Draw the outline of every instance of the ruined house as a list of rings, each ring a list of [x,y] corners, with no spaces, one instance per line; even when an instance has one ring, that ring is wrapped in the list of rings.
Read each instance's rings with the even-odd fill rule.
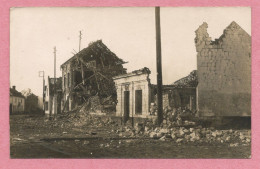
[[[56,82],[55,79],[55,78],[50,78],[48,75],[48,79],[47,84],[45,88],[45,114],[49,115],[53,115],[56,112],[57,114],[61,113],[61,108],[62,90],[62,79],[61,77],[57,78],[56,77]],[[55,95],[55,91],[56,93],[56,97],[54,97]],[[54,110],[55,108],[56,110],[55,112]]]
[[[184,109],[188,109],[192,111],[196,111],[196,90],[198,83],[197,72],[198,71],[194,70],[187,76],[180,79],[169,85],[163,85],[163,110],[167,107],[173,109],[181,108]],[[153,99],[152,97],[152,102],[156,102],[157,96],[156,97],[157,90],[157,85],[152,85],[152,92],[155,97]]]
[[[62,73],[62,94],[63,92],[62,101],[62,111],[70,111],[75,109],[86,103],[90,104],[90,106],[103,104],[103,102],[107,102],[106,98],[109,98],[108,104],[116,100],[116,89],[112,77],[115,76],[126,73],[126,69],[122,67],[125,62],[108,49],[106,45],[100,40],[91,43],[87,48],[85,48],[76,54],[71,58],[61,65]]]
[[[142,68],[144,69],[137,70],[130,73],[125,74],[113,77],[116,86],[117,92],[116,116],[119,116],[124,117],[124,122],[125,122],[131,117],[140,117],[145,118],[150,116],[149,109],[150,104],[151,100],[151,86],[149,77],[150,71],[148,68]]]
[[[195,46],[196,44],[197,58],[198,86],[197,91],[197,105],[201,116],[250,116],[251,112],[251,36],[241,28],[236,22],[232,22],[223,32],[223,34],[217,39],[213,41],[207,32],[208,24],[204,22],[196,31]]]

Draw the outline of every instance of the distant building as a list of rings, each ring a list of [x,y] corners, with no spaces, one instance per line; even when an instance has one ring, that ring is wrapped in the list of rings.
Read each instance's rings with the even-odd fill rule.
[[[41,113],[39,112],[40,110],[38,106],[38,96],[35,95],[33,93],[29,94],[29,95],[25,97],[25,112],[30,113]]]
[[[204,22],[196,31],[195,46],[196,44],[197,58],[198,86],[197,91],[197,107],[201,116],[251,116],[251,36],[246,32],[236,23],[232,22],[224,31],[224,32],[219,38],[214,41],[212,41],[207,32],[208,24]]]
[[[55,83],[55,78],[52,78],[48,77],[47,86],[45,88],[45,106],[44,104],[45,110],[45,114],[49,115],[53,115],[55,113],[54,109],[56,109],[56,113],[59,114],[61,111],[61,105],[62,93],[62,89],[61,85],[62,81],[61,77],[57,78],[56,79],[56,86]],[[54,97],[55,95],[55,86],[56,88],[56,98]]]
[[[25,110],[25,97],[22,95],[23,94],[17,91],[15,86],[14,85],[11,89],[10,87],[10,103],[9,108],[10,114],[15,113],[23,113]]]
[[[21,91],[22,94],[25,98],[25,112],[28,113],[42,113],[43,109],[43,108],[42,104],[39,104],[41,98],[37,96],[31,92],[31,89],[27,88],[29,89],[25,89]]]

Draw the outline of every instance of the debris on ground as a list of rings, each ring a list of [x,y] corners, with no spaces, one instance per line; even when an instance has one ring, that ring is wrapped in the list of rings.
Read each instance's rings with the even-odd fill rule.
[[[184,148],[189,151],[202,144],[206,151],[210,153],[210,149],[220,148],[227,153],[228,158],[231,150],[235,154],[242,149],[247,150],[251,144],[251,133],[250,129],[231,129],[221,130],[210,127],[203,127],[198,124],[194,125],[185,125],[185,123],[181,126],[175,125],[163,124],[160,126],[154,124],[152,119],[147,119],[143,121],[137,121],[131,122],[126,125],[120,123],[120,119],[116,119],[110,116],[98,116],[98,115],[85,112],[71,112],[68,114],[59,115],[55,118],[50,119],[46,117],[34,117],[28,116],[21,118],[18,116],[11,116],[12,127],[10,131],[10,144],[13,147],[27,146],[27,144],[41,144],[44,142],[48,143],[51,142],[58,147],[62,145],[64,149],[70,150],[75,149],[69,147],[80,147],[77,151],[81,151],[85,153],[93,152],[93,154],[100,150],[109,152],[118,150],[122,151],[133,149],[137,145],[142,145],[145,151],[147,146],[151,147],[167,147],[164,152],[173,147],[181,150]],[[242,156],[247,158],[250,154],[250,150],[244,154],[242,152]],[[11,153],[17,153],[13,148]],[[215,154],[210,157],[216,157]],[[199,152],[202,149],[198,148]]]
[[[134,139],[150,139],[165,142],[166,141],[174,142],[178,144],[185,144],[189,143],[194,144],[225,144],[232,147],[247,145],[251,144],[251,130],[235,130],[233,129],[219,130],[212,127],[203,127],[195,122],[190,120],[182,120],[182,117],[173,115],[171,116],[167,116],[167,120],[159,126],[154,121],[154,119],[147,119],[141,122],[133,122],[130,119],[127,124],[122,124],[120,118],[111,116],[92,114],[91,112],[83,111],[78,111],[76,112],[72,112],[60,114],[54,118],[50,119],[45,119],[40,122],[38,120],[37,125],[48,129],[46,134],[50,137],[64,136],[69,137],[77,133],[82,136],[107,138]],[[22,141],[23,137],[17,136],[10,141],[15,142]],[[40,137],[45,134],[37,136],[36,132],[30,136],[35,138]],[[28,118],[23,122],[30,124],[32,119]],[[109,147],[109,145],[100,145],[100,147]],[[34,126],[27,126],[27,128],[34,128]],[[182,121],[182,124],[177,120]]]

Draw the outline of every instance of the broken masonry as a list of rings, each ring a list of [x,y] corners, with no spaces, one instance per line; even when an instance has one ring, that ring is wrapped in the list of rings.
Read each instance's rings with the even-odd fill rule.
[[[126,63],[126,62],[119,58],[111,51],[107,47],[101,40],[97,41],[93,42],[86,48],[82,50],[76,54],[71,58],[61,65],[62,73],[62,89],[63,93],[62,100],[62,112],[66,111],[70,111],[78,109],[83,106],[88,107],[89,109],[102,111],[106,109],[113,109],[115,106],[117,97],[116,96],[116,91],[114,83],[111,77],[126,73],[126,69],[122,65]]]

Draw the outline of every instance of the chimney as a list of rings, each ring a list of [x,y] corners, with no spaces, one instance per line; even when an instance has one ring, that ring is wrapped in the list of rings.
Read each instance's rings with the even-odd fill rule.
[[[12,89],[16,90],[16,86],[12,86]]]

